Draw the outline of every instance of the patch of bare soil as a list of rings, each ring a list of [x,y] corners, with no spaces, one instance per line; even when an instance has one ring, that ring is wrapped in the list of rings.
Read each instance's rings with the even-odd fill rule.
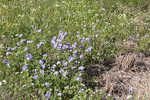
[[[99,79],[100,87],[101,85],[100,89],[104,90],[110,95],[114,97],[114,100],[127,100],[127,98],[131,97],[135,94],[134,100],[144,100],[145,96],[148,96],[150,92],[150,57],[145,57],[144,54],[140,53],[134,54],[136,53],[127,53],[129,54],[121,55],[117,57],[116,58],[115,62],[110,70],[106,70],[100,75]],[[150,100],[150,95],[149,98]]]

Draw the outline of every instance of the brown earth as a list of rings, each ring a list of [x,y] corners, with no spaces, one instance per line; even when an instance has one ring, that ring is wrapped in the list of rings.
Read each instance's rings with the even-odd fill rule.
[[[138,46],[136,42],[132,41],[124,41],[119,43],[115,45],[118,46],[123,46],[120,48],[126,48],[126,51],[128,52],[121,54],[121,53],[117,55],[115,59],[109,59],[103,62],[103,64],[98,64],[92,65],[86,70],[87,74],[86,80],[83,82],[85,82],[87,86],[92,87],[94,90],[94,86],[96,86],[101,90],[107,91],[106,92],[106,93],[114,98],[113,100],[129,100],[127,99],[130,95],[130,100],[150,100],[150,56],[145,56],[145,54],[141,53],[135,53],[136,47]],[[92,83],[91,81],[93,76],[98,76],[98,83]]]

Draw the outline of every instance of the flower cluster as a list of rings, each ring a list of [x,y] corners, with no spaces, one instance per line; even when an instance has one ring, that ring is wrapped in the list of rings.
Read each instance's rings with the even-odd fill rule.
[[[53,95],[51,89],[53,89],[53,83],[50,79],[45,76],[49,74],[55,79],[51,79],[54,80],[58,78],[61,78],[60,82],[61,81],[70,81],[70,76],[73,76],[73,80],[74,78],[76,82],[77,81],[81,82],[82,78],[82,74],[86,67],[85,66],[83,62],[82,62],[88,53],[92,51],[93,48],[92,45],[90,47],[89,45],[92,38],[88,37],[81,37],[81,35],[79,33],[76,35],[77,39],[77,41],[67,41],[67,38],[65,41],[65,38],[68,34],[68,32],[64,32],[60,31],[59,32],[58,36],[53,36],[50,42],[55,50],[60,52],[57,54],[56,52],[56,59],[54,59],[58,61],[52,61],[52,63],[49,63],[47,57],[48,59],[48,52],[40,53],[39,52],[40,56],[36,57],[36,55],[33,56],[33,53],[35,52],[31,52],[31,47],[35,48],[39,48],[38,49],[36,52],[40,51],[42,45],[46,45],[48,43],[40,41],[36,45],[36,41],[24,39],[24,35],[22,33],[18,35],[18,37],[20,41],[16,43],[16,46],[11,48],[12,47],[7,47],[7,49],[6,56],[11,55],[13,55],[14,52],[16,55],[17,56],[19,52],[20,54],[18,57],[20,56],[23,61],[24,61],[23,64],[20,64],[21,68],[20,68],[22,72],[20,73],[29,73],[29,75],[31,78],[30,83],[31,81],[30,86],[35,87],[37,84],[38,82],[39,86],[41,86],[41,82],[43,87],[46,88],[45,94],[45,98],[48,99],[50,99],[51,95]],[[10,62],[5,59],[4,58],[3,63],[10,67]],[[62,90],[58,90],[57,92],[57,96],[60,97],[61,97],[63,92]],[[28,88],[28,85],[24,83],[22,86],[23,89]],[[79,92],[80,94],[83,90],[84,92],[84,89],[80,89]],[[42,30],[38,29],[37,31],[39,34]],[[39,84],[39,80],[42,80],[41,79],[45,81],[40,82]],[[76,71],[76,73],[72,73],[72,71]],[[87,42],[88,46],[84,44],[86,44]],[[57,88],[61,88],[59,87],[54,87]],[[20,51],[20,52],[17,51],[21,50]],[[58,56],[61,55],[61,57]],[[50,90],[47,89],[51,88],[50,89]],[[97,34],[96,37],[98,36]]]

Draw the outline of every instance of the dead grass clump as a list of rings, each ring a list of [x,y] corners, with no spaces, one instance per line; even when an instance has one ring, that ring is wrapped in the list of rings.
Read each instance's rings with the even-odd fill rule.
[[[119,100],[127,100],[127,98],[130,94],[131,95],[133,96],[134,92],[136,94],[135,99],[136,100],[142,100],[144,99],[144,95],[148,95],[150,92],[150,69],[150,58],[144,56],[144,54],[138,53],[139,54],[130,53],[129,54],[118,56],[120,57],[116,57],[116,61],[113,67],[108,71],[108,70],[100,76],[100,83],[103,84],[101,88],[101,89],[105,90],[109,94],[116,98],[119,98]],[[131,88],[134,88],[134,91],[131,92]]]

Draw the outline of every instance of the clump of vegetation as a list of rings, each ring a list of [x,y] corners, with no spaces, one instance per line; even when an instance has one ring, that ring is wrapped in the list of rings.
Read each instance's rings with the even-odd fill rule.
[[[1,0],[0,3],[0,69],[0,94],[2,99],[21,100],[21,99],[30,100],[78,100],[97,100],[105,98],[109,100],[113,99],[105,93],[108,92],[98,89],[97,81],[101,72],[105,71],[108,59],[114,59],[116,55],[124,50],[128,53],[128,48],[116,44],[121,41],[132,41],[137,43],[137,46],[134,52],[141,52],[147,53],[149,50],[149,35],[148,24],[141,24],[148,30],[134,30],[136,26],[133,19],[135,16],[130,15],[135,11],[130,12],[126,6],[125,1],[121,2],[120,0],[115,1],[109,0],[56,0],[52,1],[48,0],[32,0],[28,1],[24,0],[17,1],[13,0]],[[96,67],[90,67],[95,65],[104,67],[96,70],[97,74],[93,74],[92,70]],[[133,2],[135,5],[139,4],[138,0]],[[149,23],[149,19],[144,19],[145,23]],[[86,77],[90,77],[88,82]],[[97,84],[94,86],[90,84]],[[125,7],[125,11],[123,7]]]

